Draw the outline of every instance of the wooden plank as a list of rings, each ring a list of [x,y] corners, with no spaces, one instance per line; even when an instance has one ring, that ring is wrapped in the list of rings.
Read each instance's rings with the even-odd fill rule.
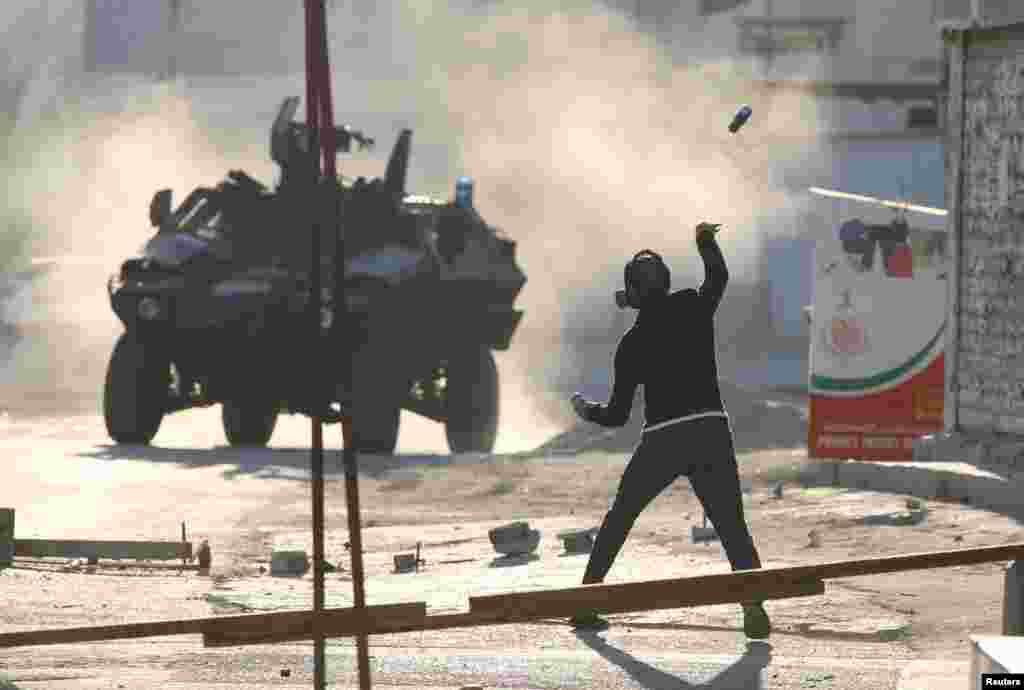
[[[113,570],[148,570],[198,571],[203,568],[197,564],[190,564],[166,562],[156,563],[152,562],[136,561],[127,563],[121,560],[100,560],[95,564],[78,565],[79,561],[65,562],[58,562],[46,560],[19,557],[13,563],[14,567],[28,568],[41,571],[46,570],[53,572],[59,572],[70,569],[75,570],[83,568],[98,569],[102,571]]]
[[[553,602],[541,607],[525,607],[509,611],[475,611],[427,616],[420,620],[397,618],[383,626],[376,625],[377,632],[399,633],[521,623],[554,618],[567,618],[580,612],[574,604],[563,602]],[[666,600],[600,607],[603,612],[620,612],[684,607],[698,605],[733,603],[747,598],[776,599],[822,595],[825,590],[823,580],[806,580],[798,582],[777,583],[767,590],[762,588],[718,592],[718,598],[710,600],[708,596],[692,593]],[[311,628],[306,627],[299,635],[287,631],[272,631],[258,630],[244,633],[220,632],[204,633],[204,647],[223,647],[303,641],[312,639]],[[329,621],[324,624],[323,630],[326,637],[349,637],[360,633],[349,619],[337,623]],[[310,627],[313,613],[303,613],[306,618],[305,625]]]
[[[424,629],[424,623],[427,619],[425,602],[410,604],[370,606],[363,609],[328,609],[323,612],[318,627],[325,637],[352,637],[360,635],[383,634]],[[288,619],[277,618],[272,626],[251,626],[246,629],[235,627],[211,626],[203,632],[203,647],[222,647],[309,641],[314,639],[314,620],[318,617],[315,611],[294,612]]]
[[[605,613],[613,613],[735,603],[749,599],[780,599],[822,595],[825,591],[824,582],[815,578],[799,581],[774,583],[769,587],[753,587],[719,591],[710,596],[705,593],[689,592],[676,592],[665,598],[624,602],[604,601],[596,608]],[[573,601],[546,601],[543,605],[533,606],[529,605],[511,609],[472,609],[467,613],[428,616],[421,629],[430,630],[487,625],[520,623],[553,618],[567,618],[580,613],[580,607]]]
[[[1009,545],[960,549],[956,550],[744,571],[683,578],[616,584],[594,584],[571,588],[470,597],[470,609],[474,612],[506,612],[561,609],[563,605],[579,610],[591,608],[603,612],[623,611],[640,604],[687,601],[687,607],[755,598],[754,593],[761,597],[773,587],[803,580],[830,579],[922,569],[968,565],[987,562],[1024,559],[1024,542]]]
[[[824,593],[823,581],[816,578],[792,579],[788,580],[767,578],[742,581],[727,579],[705,582],[700,577],[674,580],[649,581],[606,586],[614,589],[610,591],[601,585],[589,585],[576,588],[518,593],[470,598],[470,612],[482,615],[492,615],[503,621],[514,622],[542,617],[567,617],[588,610],[604,613],[611,613],[706,606],[748,601],[820,595]]]
[[[110,640],[189,634],[256,634],[264,630],[292,632],[304,629],[313,615],[313,611],[289,611],[264,614],[252,614],[172,621],[131,623],[115,625],[38,631],[0,633],[0,648],[57,644],[69,644]],[[369,634],[388,632],[398,624],[407,625],[426,616],[426,603],[419,602],[365,607],[361,616],[352,608],[326,609],[322,613],[328,623],[345,630],[365,630]],[[368,620],[368,624],[359,624]]]
[[[746,571],[685,578],[606,585],[588,585],[574,588],[471,597],[469,613],[427,618],[425,603],[369,606],[361,616],[352,609],[331,609],[324,611],[325,621],[323,630],[327,636],[352,636],[518,622],[571,615],[590,608],[604,613],[735,603],[751,600],[817,595],[824,592],[823,580],[910,570],[960,566],[995,561],[1024,560],[1024,542],[1005,545]],[[312,631],[313,611],[297,611],[200,619],[0,634],[0,648],[6,647],[85,642],[183,634],[204,634],[212,645],[268,643],[278,641],[264,631],[278,632],[287,639],[307,639],[306,630]]]
[[[174,560],[192,557],[192,546],[190,542],[136,541],[51,540],[46,539],[15,539],[15,556],[19,557],[92,558],[150,560]]]

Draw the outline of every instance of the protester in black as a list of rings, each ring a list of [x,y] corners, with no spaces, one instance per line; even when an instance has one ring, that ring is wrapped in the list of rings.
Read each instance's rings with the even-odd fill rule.
[[[617,303],[640,309],[635,323],[620,340],[614,359],[614,386],[607,405],[588,401],[576,393],[571,399],[576,412],[585,420],[609,427],[623,426],[628,420],[637,386],[644,385],[645,421],[642,437],[622,477],[615,500],[600,529],[583,578],[583,584],[602,583],[640,512],[678,477],[686,475],[721,541],[734,571],[762,567],[745,520],[732,435],[718,385],[713,317],[729,278],[724,258],[715,239],[716,225],[702,223],[696,228],[697,246],[705,266],[706,278],[699,290],[685,289],[669,294],[670,272],[658,254],[644,249],[625,268],[626,290],[617,294]],[[744,631],[749,638],[762,639],[770,635],[770,622],[761,602],[744,602]],[[576,628],[599,629],[607,627],[606,622],[590,611],[571,619]]]

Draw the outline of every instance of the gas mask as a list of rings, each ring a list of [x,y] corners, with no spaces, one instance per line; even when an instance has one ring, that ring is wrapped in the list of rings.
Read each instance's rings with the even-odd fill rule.
[[[631,308],[639,309],[651,298],[667,293],[670,283],[670,272],[660,255],[648,248],[634,255],[626,265],[624,271],[625,289],[620,289],[615,292],[615,302],[619,309]]]

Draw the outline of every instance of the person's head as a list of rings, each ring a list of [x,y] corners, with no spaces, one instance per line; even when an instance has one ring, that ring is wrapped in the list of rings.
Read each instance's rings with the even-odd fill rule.
[[[621,309],[627,306],[639,309],[652,301],[667,294],[669,290],[671,278],[669,269],[660,255],[648,248],[635,255],[626,265],[624,271],[625,290],[620,290],[616,295],[616,301]]]

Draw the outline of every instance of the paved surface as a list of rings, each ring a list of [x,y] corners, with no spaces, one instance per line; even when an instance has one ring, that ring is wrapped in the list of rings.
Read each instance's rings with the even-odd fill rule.
[[[828,595],[770,603],[777,629],[769,645],[744,643],[736,606],[615,615],[612,630],[580,637],[558,622],[382,636],[372,640],[375,687],[458,688],[475,683],[486,688],[641,688],[943,690],[967,686],[969,644],[955,640],[948,654],[921,654],[900,637],[928,604],[920,588],[941,589],[953,608],[968,597],[982,629],[998,618],[999,572],[995,565],[921,573],[919,577],[830,582]],[[177,538],[177,519],[186,517],[191,535],[209,535],[216,542],[215,563],[265,560],[270,548],[309,548],[305,425],[286,425],[281,447],[248,453],[224,448],[215,427],[170,424],[162,447],[133,450],[108,447],[92,420],[68,420],[58,427],[9,429],[0,446],[8,465],[6,485],[17,507],[17,537]],[[485,536],[517,499],[480,494],[479,504],[494,504],[495,518],[479,517],[468,493],[518,475],[514,463],[499,471],[480,457],[421,456],[375,461],[365,485],[364,515],[395,521],[371,524],[374,549],[367,554],[369,602],[428,600],[432,613],[463,608],[468,594],[570,585],[578,579],[585,557],[559,557],[560,545],[546,539],[540,560],[503,564],[490,550]],[[965,546],[1012,539],[1014,525],[992,514],[973,510],[1019,489],[1015,475],[966,463],[838,464],[839,484],[872,491],[788,490],[786,501],[772,502],[763,486],[749,499],[761,535],[789,529],[802,536],[810,524],[835,524],[837,549],[870,556],[913,551],[923,537],[950,542],[962,532]],[[101,576],[16,569],[0,573],[0,629],[13,631],[134,620],[159,620],[310,606],[309,579],[268,578],[239,570],[204,579],[193,575]],[[0,653],[0,688],[263,688],[311,684],[309,643],[233,649],[202,649],[199,638],[186,636],[90,645],[59,645]],[[718,548],[679,544],[680,495],[665,497],[666,515],[653,514],[637,526],[646,539],[631,540],[610,581],[637,580],[684,570],[693,574],[726,570]],[[845,527],[869,513],[899,510],[903,499],[873,491],[955,499],[963,488],[973,508],[936,503],[929,525],[906,528]],[[603,505],[623,458],[547,458],[535,473],[557,489],[586,467]],[[429,497],[430,481],[412,493],[434,503],[428,516],[421,505],[399,499],[380,511],[374,501],[401,494],[404,466],[438,469],[452,480],[461,471],[472,484],[451,486],[449,499]],[[582,489],[575,485],[567,494],[549,493],[545,499],[562,508],[530,520],[547,535],[595,518],[594,511],[567,517],[563,506]],[[327,666],[338,687],[356,687],[352,641],[330,641]],[[422,538],[430,566],[416,576],[389,574],[391,554],[412,546]],[[783,551],[777,542],[768,547],[768,566],[828,559],[831,552]],[[346,572],[328,577],[328,605],[348,605],[352,586]],[[334,469],[329,480],[328,524],[345,524],[329,488],[341,478]],[[328,534],[327,557],[338,563],[344,530]],[[538,500],[539,479],[518,501]]]

